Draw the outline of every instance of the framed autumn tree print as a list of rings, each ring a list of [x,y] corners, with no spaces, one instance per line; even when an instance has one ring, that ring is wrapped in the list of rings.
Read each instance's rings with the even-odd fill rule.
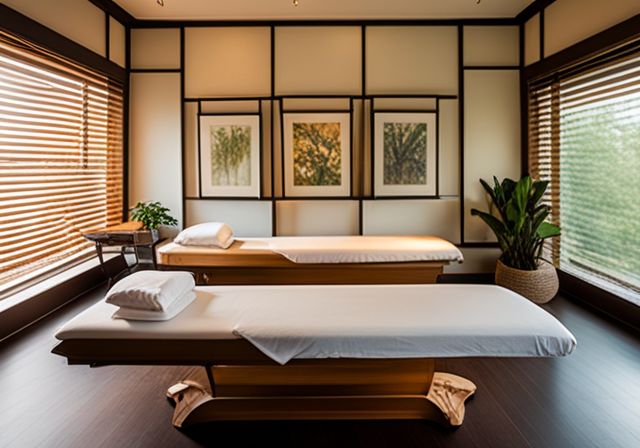
[[[285,196],[330,196],[345,197],[350,195],[350,164],[351,158],[350,113],[320,113],[283,113],[284,156],[284,172]]]
[[[374,117],[374,192],[376,196],[436,196],[436,173],[437,141],[436,112],[375,112]]]
[[[254,115],[200,115],[199,131],[200,171],[200,189],[202,197],[260,197],[260,115]]]

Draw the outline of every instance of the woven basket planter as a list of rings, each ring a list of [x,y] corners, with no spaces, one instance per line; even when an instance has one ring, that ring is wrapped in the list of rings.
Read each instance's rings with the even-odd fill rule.
[[[559,287],[558,275],[554,266],[546,262],[541,262],[538,269],[533,271],[516,269],[506,266],[498,259],[495,276],[496,284],[502,286],[520,294],[535,303],[541,304],[549,302],[557,294]]]

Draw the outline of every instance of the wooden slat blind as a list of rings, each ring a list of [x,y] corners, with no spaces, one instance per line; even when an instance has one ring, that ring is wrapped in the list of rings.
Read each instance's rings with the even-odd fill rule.
[[[121,222],[123,203],[123,87],[102,75],[80,66],[14,36],[0,31],[0,292],[54,264],[88,253],[91,245],[81,237],[83,233]]]
[[[640,294],[640,45],[632,44],[602,57],[529,83],[529,169],[532,176],[550,181],[550,188],[544,200],[552,207],[552,221],[562,226],[562,236],[547,247],[548,253],[556,264],[562,269],[639,304]]]

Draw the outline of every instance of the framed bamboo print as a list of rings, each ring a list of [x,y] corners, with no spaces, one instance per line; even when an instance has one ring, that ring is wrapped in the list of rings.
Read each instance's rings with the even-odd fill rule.
[[[203,197],[260,197],[260,116],[256,114],[248,115],[200,115],[199,124],[200,194]]]
[[[375,112],[374,117],[374,196],[435,196],[437,180],[436,160],[437,156],[437,145],[436,112]]]
[[[283,123],[284,149],[283,153],[284,177],[284,188],[285,196],[299,196],[303,197],[320,196],[346,197],[350,195],[351,130],[350,128],[351,116],[349,112],[327,113],[283,113]]]

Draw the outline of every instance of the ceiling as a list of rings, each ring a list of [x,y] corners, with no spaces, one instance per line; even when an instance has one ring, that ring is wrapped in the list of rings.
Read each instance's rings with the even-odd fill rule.
[[[436,0],[298,0],[298,6],[293,6],[293,0],[164,0],[164,6],[160,6],[156,0],[114,0],[137,19],[148,20],[285,20],[360,19],[446,19],[479,18],[513,18],[534,0],[479,0]]]

